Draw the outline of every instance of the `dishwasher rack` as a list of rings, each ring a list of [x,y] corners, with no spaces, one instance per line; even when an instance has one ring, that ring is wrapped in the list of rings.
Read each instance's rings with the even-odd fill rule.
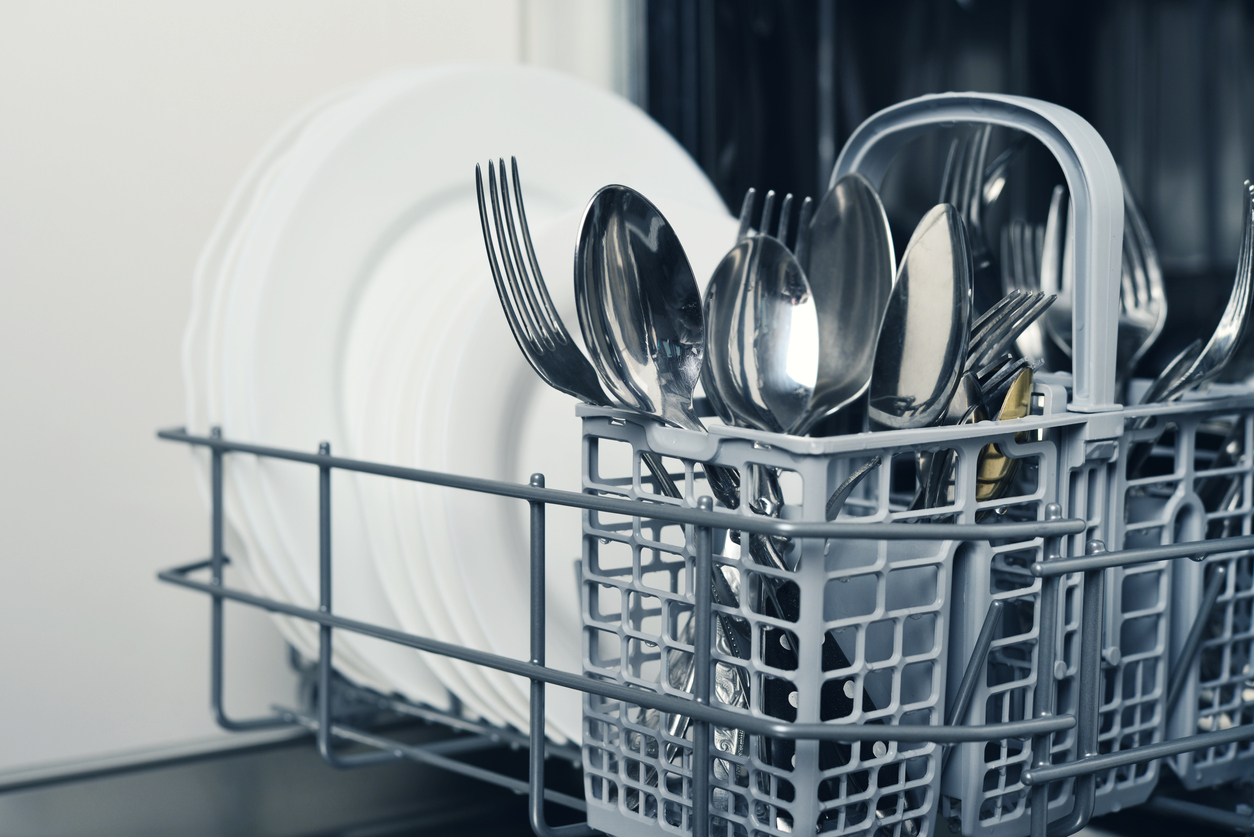
[[[211,455],[211,557],[162,571],[160,580],[211,596],[211,707],[218,725],[232,732],[294,726],[314,731],[320,756],[335,768],[355,768],[408,758],[528,794],[531,825],[538,837],[571,836],[594,833],[587,825],[552,827],[545,818],[545,801],[586,812],[586,802],[545,788],[545,758],[576,759],[574,748],[551,746],[544,739],[544,697],[547,684],[691,719],[693,740],[709,742],[714,728],[738,728],[749,734],[787,741],[929,743],[938,746],[1019,738],[1030,741],[1034,754],[1022,779],[1036,799],[1047,800],[1051,785],[1115,769],[1254,739],[1254,724],[1240,725],[1101,755],[1097,745],[1099,701],[1081,699],[1074,711],[1000,723],[964,724],[965,710],[991,645],[992,631],[981,631],[962,673],[957,711],[947,713],[946,724],[926,726],[862,724],[800,723],[750,716],[713,705],[710,694],[714,655],[711,631],[714,611],[709,585],[695,585],[692,596],[696,685],[691,696],[661,693],[545,666],[544,536],[545,506],[551,504],[611,515],[640,515],[641,502],[548,488],[538,473],[528,486],[332,456],[326,443],[316,453],[230,441],[216,428],[206,437],[180,429],[160,431],[159,438],[208,449]],[[530,505],[530,660],[518,660],[336,616],[331,605],[331,470],[349,471],[513,498]],[[353,697],[379,708],[450,726],[469,735],[431,745],[410,746],[352,725],[334,713],[331,649],[335,630],[348,631],[524,677],[531,682],[530,730],[526,733],[496,727],[356,689]],[[229,558],[223,552],[223,471],[228,454],[306,463],[318,469],[320,599],[316,610],[226,587],[222,575]],[[1103,657],[1103,581],[1107,570],[1254,549],[1254,535],[1106,552],[1102,543],[1089,541],[1086,556],[1063,557],[1066,539],[1085,533],[1085,520],[1061,518],[1061,509],[1051,506],[1041,521],[998,526],[948,523],[805,523],[757,516],[736,518],[735,528],[768,536],[866,540],[953,540],[978,542],[1014,534],[1046,539],[1045,558],[1029,566],[1047,594],[1056,596],[1068,577],[1080,573],[1083,579],[1083,617],[1079,622],[1080,671],[1099,668]],[[319,699],[314,713],[279,707],[272,715],[245,719],[231,718],[223,704],[223,604],[227,600],[318,624],[320,633],[317,679]],[[728,528],[728,516],[703,503],[696,508],[655,504],[647,509],[651,518],[692,528],[695,533],[694,577],[709,578],[713,565],[712,536]],[[456,755],[501,744],[529,747],[530,776],[526,782],[460,761]],[[1033,806],[1032,837],[1059,837],[1082,828],[1093,814],[1094,796],[1091,781],[1063,820],[1048,823],[1047,804]],[[707,800],[707,805],[692,805],[687,823],[692,834],[707,835],[719,813],[711,803],[713,758],[704,759],[704,768],[691,771],[689,800]],[[1232,827],[1242,817],[1180,800],[1153,797],[1146,806]],[[1054,763],[1050,742],[1053,734],[1080,732],[1075,758]],[[1173,683],[1189,670],[1199,649],[1194,645],[1175,663],[1170,679]],[[362,744],[368,752],[344,754],[336,743]],[[1043,666],[1038,681],[1052,687],[1052,666]]]

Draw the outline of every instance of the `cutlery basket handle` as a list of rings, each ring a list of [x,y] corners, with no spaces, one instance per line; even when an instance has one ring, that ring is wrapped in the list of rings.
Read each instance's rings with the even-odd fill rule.
[[[1101,412],[1115,409],[1115,357],[1123,230],[1123,194],[1119,173],[1111,153],[1097,131],[1081,117],[1064,107],[1032,98],[988,93],[943,93],[911,99],[878,112],[860,124],[843,148],[832,173],[832,183],[848,173],[859,172],[879,189],[890,162],[908,141],[930,131],[960,123],[984,123],[1012,128],[1032,135],[1054,154],[1063,171],[1076,215],[1075,281],[1073,296],[1074,391],[1069,410],[1083,412]]]

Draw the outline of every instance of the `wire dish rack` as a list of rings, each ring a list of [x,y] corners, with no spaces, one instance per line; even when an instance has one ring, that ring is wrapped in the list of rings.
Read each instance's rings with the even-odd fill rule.
[[[1030,416],[1012,421],[810,439],[721,427],[702,433],[670,428],[630,412],[584,407],[582,491],[546,489],[541,474],[520,485],[335,457],[325,445],[315,454],[165,430],[160,437],[211,450],[213,548],[208,559],[160,573],[162,579],[212,596],[211,703],[219,723],[231,730],[295,724],[314,730],[322,758],[340,768],[410,757],[529,794],[532,828],[542,837],[603,831],[620,837],[823,834],[913,837],[946,832],[993,837],[1065,837],[1101,813],[1142,805],[1230,826],[1250,819],[1178,799],[1153,797],[1162,759],[1189,789],[1254,775],[1254,393],[1217,387],[1209,398],[1128,410],[1115,403],[1114,361],[1123,201],[1118,170],[1096,131],[1069,110],[1033,100],[987,94],[943,94],[895,105],[860,126],[841,153],[832,180],[856,170],[878,185],[897,151],[926,131],[960,122],[991,123],[1030,133],[1058,158],[1075,205],[1074,373],[1037,376]],[[513,498],[530,506],[530,659],[517,660],[336,616],[331,602],[331,472],[337,469]],[[530,732],[502,730],[379,696],[365,698],[464,730],[467,739],[413,748],[354,726],[334,711],[331,651],[335,631],[349,631],[527,678],[531,682]],[[316,611],[223,586],[223,467],[228,454],[306,463],[317,470],[320,488],[320,599]],[[227,599],[319,625],[318,709],[235,721],[222,707],[222,609]],[[583,510],[583,671],[559,671],[545,665],[545,509],[552,504]],[[584,692],[582,748],[554,748],[543,740],[546,685]],[[525,783],[461,761],[456,753],[496,739],[530,747],[530,779]],[[546,754],[582,763],[584,800],[544,788]],[[704,473],[711,463],[739,474],[742,495],[736,508],[715,508]],[[765,468],[779,474],[780,502],[765,514],[752,487]],[[545,820],[545,800],[587,812],[587,824],[554,828]],[[672,500],[640,466],[642,455],[661,460],[683,496]],[[863,471],[836,520],[827,521],[829,496]],[[913,499],[923,474],[939,476],[925,503]],[[363,744],[374,752],[344,754],[340,742]]]
[[[647,488],[636,474],[601,494],[547,489],[539,474],[527,486],[335,457],[324,444],[317,453],[276,448],[171,430],[158,433],[164,439],[210,449],[213,541],[209,558],[161,572],[159,579],[211,596],[211,708],[219,725],[233,731],[297,725],[314,731],[322,758],[341,769],[409,758],[529,794],[532,826],[538,835],[595,833],[591,827],[548,826],[545,801],[588,812],[590,822],[618,835],[658,830],[686,833],[797,833],[807,810],[816,816],[812,828],[841,833],[931,834],[950,817],[961,827],[961,812],[1015,792],[1024,834],[1065,834],[1081,828],[1097,808],[1099,775],[1149,775],[1135,766],[1192,753],[1225,754],[1244,765],[1254,731],[1242,709],[1235,726],[1116,749],[1103,747],[1101,725],[1114,708],[1099,692],[1075,683],[1110,683],[1105,582],[1111,576],[1212,554],[1204,566],[1250,559],[1254,536],[1103,551],[1090,518],[1066,517],[1047,489],[1017,497],[1040,511],[1036,521],[954,522],[884,520],[876,494],[891,483],[891,468],[849,503],[856,522],[811,523],[718,510],[693,496],[702,476],[689,464],[675,474],[693,489],[681,505],[654,495],[627,500],[624,494]],[[531,505],[531,659],[517,660],[336,616],[331,603],[330,473],[337,469],[510,497]],[[451,743],[414,747],[356,727],[333,714],[334,702],[320,699],[315,714],[283,709],[259,718],[233,719],[223,705],[223,603],[227,600],[319,624],[318,694],[332,695],[331,649],[335,630],[345,630],[525,677],[531,681],[531,730],[524,734],[361,691],[358,697],[379,707],[448,725],[467,734]],[[716,649],[715,607],[709,585],[694,584],[725,564],[745,572],[740,589],[749,592],[770,571],[727,556],[728,531],[793,540],[807,549],[877,557],[851,568],[812,562],[832,582],[802,602],[820,605],[828,586],[876,585],[875,606],[823,622],[840,623],[854,651],[846,668],[773,670],[768,658],[744,661]],[[231,454],[305,463],[316,469],[320,487],[320,606],[316,611],[223,585],[223,467]],[[588,673],[558,671],[544,664],[544,519],[548,504],[581,508],[593,537],[585,539],[585,565],[600,568],[584,578]],[[758,667],[764,692],[771,677],[818,688],[787,717],[729,705],[711,692],[718,665]],[[680,594],[664,589],[643,563],[617,569],[600,561],[601,538],[637,537],[636,527],[675,527],[684,531],[683,547],[658,548]],[[543,738],[544,690],[548,683],[586,693],[584,750],[548,745]],[[1006,596],[987,592],[982,614],[965,597],[973,591],[996,589],[985,575],[949,594],[964,577],[962,554],[1007,556],[1027,545],[1031,561],[999,561],[1030,581]],[[503,742],[530,747],[530,777],[526,783],[462,761],[456,755]],[[691,694],[634,675],[666,648],[693,655],[696,678]],[[850,681],[875,703],[877,670],[887,671],[891,697],[870,710],[866,699],[840,718],[810,720],[822,704],[823,682],[844,693]],[[626,414],[586,410],[587,441],[682,432],[640,423]],[[544,788],[545,757],[583,761],[587,802]],[[969,452],[1032,428],[1054,433],[1075,420],[1062,415],[1022,418],[1013,429],[982,430],[954,443]],[[663,763],[659,726],[632,721],[642,710],[692,719],[679,755]],[[736,615],[804,642],[804,625],[766,616],[758,600],[746,594]],[[1030,600],[1041,614],[1034,630],[1005,633],[1011,599]],[[1172,662],[1171,676],[1198,692],[1198,642]],[[971,793],[966,772],[952,773],[962,752],[998,779]],[[1237,815],[1157,797],[1150,803],[1229,824]],[[1208,411],[1254,417],[1254,396],[1205,403]],[[741,755],[716,747],[726,730],[740,730],[753,744]],[[608,631],[640,643],[622,642],[616,669],[599,636]],[[926,583],[895,585],[893,568],[922,571]],[[809,800],[793,757],[816,766]],[[626,591],[618,612],[604,605],[604,586]],[[927,663],[927,674],[901,692],[901,683],[919,663]],[[663,597],[676,615],[667,630],[660,630]],[[891,645],[897,660],[878,670],[874,659]],[[336,745],[363,744],[374,752],[344,755]],[[1003,666],[1031,676],[985,679]],[[1055,710],[1049,701],[1070,690],[1079,697]],[[1037,711],[1012,710],[1016,689]],[[1067,558],[1070,545],[1086,539],[1089,553]],[[647,590],[659,604],[631,603],[632,594]],[[956,516],[972,518],[987,507],[968,503]],[[681,613],[693,625],[691,641],[682,643]],[[1065,638],[1075,651],[1049,649],[1050,639]],[[1232,636],[1205,640],[1219,646],[1246,641]],[[959,639],[944,639],[946,613]],[[892,643],[873,625],[892,623]],[[771,762],[761,761],[762,742],[770,742]],[[1015,648],[1036,647],[1034,657],[1021,658]],[[772,459],[772,450],[756,449],[755,459]],[[1228,598],[1245,601],[1247,585]],[[858,459],[851,442],[843,458]]]

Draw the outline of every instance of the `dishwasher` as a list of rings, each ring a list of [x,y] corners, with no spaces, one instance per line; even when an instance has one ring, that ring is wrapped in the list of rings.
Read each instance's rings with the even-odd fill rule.
[[[208,600],[210,710],[218,726],[238,734],[219,743],[32,772],[0,784],[63,833],[876,835],[878,837],[1254,832],[1254,392],[1243,338],[1251,243],[1242,244],[1232,299],[1226,298],[1240,229],[1231,228],[1232,171],[1254,171],[1250,63],[1231,68],[1232,41],[1254,30],[1254,16],[1242,5],[1109,2],[1046,8],[1025,2],[902,3],[898,9],[834,3],[640,3],[639,103],[711,181],[710,200],[737,207],[747,188],[827,194],[842,178],[861,177],[883,195],[891,242],[912,238],[908,221],[934,202],[936,172],[962,167],[963,143],[992,136],[1005,151],[966,164],[990,185],[974,199],[1000,203],[1006,221],[984,259],[1006,262],[1013,252],[1014,220],[1036,213],[1059,181],[1071,197],[1067,219],[1023,240],[1028,251],[1055,231],[1071,271],[1066,369],[1027,373],[1022,411],[997,420],[834,429],[830,434],[792,435],[725,421],[706,433],[641,408],[584,398],[553,447],[577,452],[578,482],[489,478],[423,446],[429,430],[458,424],[455,397],[433,388],[417,411],[415,455],[326,441],[314,448],[248,430],[247,410],[157,432],[194,452],[209,503],[208,555],[160,572],[159,581]],[[446,593],[449,573],[416,597],[412,620],[363,619],[357,597],[344,616],[340,575],[358,572],[335,545],[343,527],[340,504],[360,505],[361,531],[352,534],[377,548],[378,509],[459,496],[447,501],[451,553],[430,549],[432,565],[454,555],[463,528],[501,531],[521,558],[506,583],[475,574],[489,564],[459,570],[488,640],[454,642],[455,633],[419,611]],[[225,698],[227,603],[282,617],[300,698],[257,717],[235,717]],[[1127,242],[1140,211],[1128,209],[1129,193],[1143,202],[1159,244],[1151,268],[1177,317],[1134,360],[1141,377],[1117,367],[1117,334],[1129,307]],[[232,559],[265,550],[266,536],[238,534],[282,486],[299,485],[306,597],[279,595],[298,585],[277,568]],[[378,98],[445,85],[565,84],[487,68],[399,74],[374,84]],[[415,691],[376,674],[398,648],[466,689],[415,698]],[[512,165],[525,249],[506,237],[488,164],[499,251],[511,280],[527,255],[539,273],[525,215],[518,170],[529,171],[526,152]],[[273,342],[310,330],[308,345],[362,353],[377,363],[388,349],[387,337],[346,338],[348,350],[292,314]],[[509,317],[481,178],[474,236],[481,234]],[[427,447],[486,446],[495,424],[470,423]],[[692,405],[698,424],[727,414],[707,387]],[[273,382],[307,351],[295,343],[274,351]],[[538,241],[540,254],[566,247],[576,219]],[[1203,185],[1175,200],[1164,171]],[[426,328],[461,338],[460,328],[427,314]],[[499,356],[466,349],[459,370]],[[551,536],[579,544],[579,557],[553,549]],[[779,498],[765,514],[749,485]],[[572,576],[571,589],[555,595],[552,578]],[[506,334],[497,309],[482,320]]]

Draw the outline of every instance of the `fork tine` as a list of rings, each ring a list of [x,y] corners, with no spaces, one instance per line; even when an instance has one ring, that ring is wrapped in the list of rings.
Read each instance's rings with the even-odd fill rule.
[[[1020,135],[1013,140],[984,170],[982,178],[983,183],[981,199],[984,203],[991,203],[997,199],[1004,189],[1006,178],[1006,172],[1011,162],[1027,145],[1027,136]]]
[[[1045,228],[1043,224],[1033,224],[1030,229],[1031,240],[1034,246],[1032,257],[1032,262],[1028,265],[1029,273],[1033,280],[1033,288],[1040,289],[1041,266],[1044,257],[1045,235]]]
[[[1056,295],[1044,295],[1038,291],[1030,295],[1030,304],[1020,308],[1010,322],[1001,330],[995,338],[989,339],[980,359],[986,361],[1008,349],[1013,342],[1051,306],[1056,299]]]
[[[972,340],[978,339],[983,334],[994,319],[1000,317],[1007,308],[1016,303],[1024,295],[1021,289],[1015,288],[1000,299],[989,309],[974,321],[971,328]]]
[[[531,271],[530,275],[535,293],[540,302],[542,311],[547,320],[548,330],[559,343],[569,342],[570,338],[548,292],[534,249],[524,208],[521,185],[516,157],[511,157],[511,170],[514,195],[518,214],[520,230]]]
[[[521,291],[520,295],[531,319],[536,334],[551,348],[557,343],[541,310],[540,304],[536,296],[533,279],[528,275],[519,243],[510,204],[510,198],[504,162],[501,158],[498,163],[505,225],[513,257],[513,272],[517,274],[517,278]],[[500,235],[501,249],[505,251],[505,234]]]
[[[739,228],[737,236],[737,241],[745,239],[749,234],[751,227],[751,218],[756,196],[756,190],[751,186],[746,192],[743,200],[739,218]]]
[[[504,274],[496,250],[488,218],[488,213],[485,201],[481,167],[476,163],[476,184],[478,204],[485,247],[496,290],[508,323],[520,348],[536,370],[541,371],[532,358],[535,345],[534,338],[526,323],[519,316],[513,291]],[[496,191],[494,169],[489,165],[489,180],[493,210],[499,232],[500,220]]]
[[[1010,226],[1012,240],[1011,251],[1012,265],[1016,278],[1016,286],[1026,291],[1034,289],[1034,284],[1031,280],[1030,274],[1026,269],[1028,255],[1025,251],[1025,235],[1026,223],[1021,219],[1015,219]]]
[[[764,234],[768,234],[772,218],[775,198],[775,194],[774,190],[768,190],[764,200],[762,215],[758,229],[759,233]]]
[[[1130,227],[1145,269],[1147,286],[1146,291],[1151,314],[1158,319],[1151,344],[1161,331],[1166,312],[1166,303],[1161,266],[1147,223],[1120,168],[1121,181],[1123,185],[1125,206],[1125,228]]]
[[[1018,229],[1019,242],[1018,247],[1018,269],[1022,278],[1022,286],[1025,290],[1040,291],[1039,268],[1039,243],[1041,230],[1025,221],[1020,221]]]
[[[796,238],[795,255],[802,268],[808,273],[809,269],[808,261],[810,245],[811,231],[810,226],[814,208],[814,203],[811,197],[807,197],[803,200],[800,212]]]
[[[1140,241],[1134,230],[1131,235],[1124,233],[1124,253],[1127,263],[1130,285],[1129,291],[1133,296],[1133,308],[1140,310],[1146,307],[1150,302],[1149,280]],[[1125,197],[1125,216],[1127,214]]]
[[[971,370],[988,352],[988,347],[1001,344],[1002,337],[1025,311],[1029,309],[1040,296],[1039,292],[1025,292],[1021,291],[1004,305],[995,306],[996,316],[989,317],[983,327],[972,337],[969,348],[967,371]]]
[[[784,198],[781,207],[778,229],[776,237],[779,241],[787,246],[787,235],[789,228],[790,215],[793,198],[793,193],[787,193]]]
[[[1121,255],[1119,309],[1121,314],[1134,313],[1137,309],[1137,299],[1133,276],[1134,269],[1131,263],[1129,240],[1125,237]]]
[[[508,235],[500,204],[504,203],[504,212],[507,217],[509,213],[508,194],[503,201],[498,196],[495,167],[489,162],[489,186],[496,232],[496,239],[508,286],[511,292],[512,309],[515,316],[523,326],[534,352],[543,352],[550,345],[536,321],[534,308],[530,306],[507,245]],[[501,182],[501,191],[505,192],[506,184]]]
[[[1232,309],[1231,318],[1227,309],[1223,320],[1239,321],[1242,333],[1247,329],[1249,316],[1248,309],[1252,290],[1251,285],[1254,280],[1254,183],[1248,180],[1244,184],[1247,195],[1247,203],[1245,207],[1243,236],[1238,258],[1237,277],[1234,284],[1240,289],[1240,301],[1235,305],[1228,306]],[[1239,337],[1233,346],[1233,351],[1241,341]],[[1234,297],[1238,295],[1234,290]]]

